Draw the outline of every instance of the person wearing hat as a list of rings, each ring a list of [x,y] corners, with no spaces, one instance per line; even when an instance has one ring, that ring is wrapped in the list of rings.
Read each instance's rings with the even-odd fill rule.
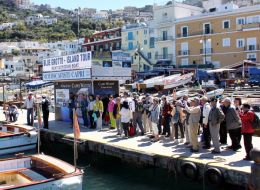
[[[31,92],[29,92],[28,96],[24,103],[23,107],[26,108],[27,112],[27,125],[33,126],[34,117],[33,115],[35,104],[35,100],[33,96],[33,93]]]
[[[197,133],[198,133],[200,117],[201,113],[201,109],[199,103],[200,102],[199,98],[195,97],[195,98],[191,100],[191,105],[189,108],[186,102],[185,105],[185,109],[190,115],[189,117],[187,129],[188,129],[189,137],[191,145],[191,147],[190,151],[193,152],[197,152],[199,151],[199,147]]]
[[[43,120],[44,126],[43,128],[48,129],[48,125],[49,113],[49,108],[50,102],[47,98],[46,95],[42,95],[42,100],[41,104],[43,116]]]
[[[208,118],[208,123],[211,136],[211,137],[213,144],[214,149],[212,151],[213,154],[219,154],[220,152],[219,132],[220,130],[220,123],[224,120],[225,116],[220,107],[217,107],[217,100],[216,98],[212,98],[211,101],[211,107]]]
[[[241,148],[242,148],[240,144],[241,136],[241,129],[242,123],[238,113],[235,109],[235,107],[231,106],[231,102],[230,98],[225,98],[224,101],[224,105],[226,109],[226,113],[225,117],[226,125],[232,143],[231,146],[228,146],[228,149],[233,149],[231,150],[236,151]]]

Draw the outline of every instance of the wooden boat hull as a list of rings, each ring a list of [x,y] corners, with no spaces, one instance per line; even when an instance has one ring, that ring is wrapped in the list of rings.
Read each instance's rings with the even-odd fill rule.
[[[35,131],[30,131],[29,133],[25,134],[21,134],[4,137],[0,137],[0,155],[9,154],[26,151],[27,150],[35,149],[36,148],[37,140],[37,132]]]
[[[16,188],[14,189],[25,190],[59,190],[63,189],[76,190],[82,190],[83,175],[77,175],[79,176],[74,176],[66,178],[64,178],[47,182],[45,182],[38,184],[29,185],[24,187]],[[13,188],[9,188],[7,189],[11,189]],[[1,187],[0,188],[2,190]]]

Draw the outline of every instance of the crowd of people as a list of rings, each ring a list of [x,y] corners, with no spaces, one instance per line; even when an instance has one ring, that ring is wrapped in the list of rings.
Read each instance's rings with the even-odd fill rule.
[[[140,96],[136,93],[130,94],[126,92],[117,96],[110,95],[109,100],[101,99],[99,95],[95,97],[92,95],[88,96],[82,93],[71,97],[69,105],[71,118],[73,117],[73,109],[75,108],[84,121],[84,127],[101,130],[103,125],[108,122],[111,130],[116,129],[118,135],[123,135],[127,138],[134,135],[141,135],[149,134],[152,142],[157,142],[162,136],[173,139],[177,142],[183,142],[189,148],[191,152],[199,152],[200,146],[198,139],[198,134],[202,131],[201,141],[203,144],[202,149],[211,149],[212,154],[218,154],[221,152],[220,145],[227,145],[227,134],[229,134],[231,141],[231,145],[225,148],[235,151],[241,149],[240,141],[243,135],[246,153],[245,160],[251,160],[249,152],[252,148],[252,137],[254,133],[254,129],[253,124],[255,115],[249,104],[242,104],[240,98],[235,98],[233,103],[230,98],[221,99],[213,98],[209,100],[207,97],[198,98],[196,97],[191,99],[187,96],[184,96],[178,100],[173,95],[172,102],[168,101],[166,96],[158,98],[148,94]]]
[[[231,140],[231,145],[224,147],[233,151],[237,151],[242,148],[240,142],[243,135],[244,145],[246,153],[245,160],[251,160],[250,151],[253,147],[252,142],[252,137],[254,133],[254,123],[256,115],[252,110],[249,104],[242,103],[240,98],[235,98],[233,102],[229,97],[224,99],[218,98],[213,98],[209,99],[204,96],[200,98],[190,98],[185,95],[177,100],[174,92],[171,98],[164,96],[160,98],[155,97],[149,94],[141,95],[137,93],[125,93],[115,96],[111,95],[107,98],[102,98],[98,95],[88,95],[81,93],[75,95],[71,94],[68,105],[70,112],[71,121],[73,121],[73,112],[75,111],[79,117],[83,118],[83,125],[82,127],[101,130],[104,125],[108,124],[111,130],[116,130],[118,136],[123,136],[126,138],[139,135],[149,135],[153,143],[159,141],[161,137],[173,139],[177,143],[183,143],[194,153],[199,152],[200,148],[205,149],[211,149],[211,154],[221,154],[221,145],[227,145],[227,133]],[[33,97],[30,93],[24,105],[27,109],[27,121],[30,126],[33,120],[32,116],[33,104]],[[43,111],[44,127],[48,129],[48,102],[43,95],[42,107]],[[202,132],[199,143],[198,136]]]

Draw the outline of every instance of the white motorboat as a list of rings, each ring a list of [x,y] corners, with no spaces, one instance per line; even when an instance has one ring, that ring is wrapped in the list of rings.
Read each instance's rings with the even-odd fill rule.
[[[66,189],[75,190],[82,190],[83,172],[77,169],[73,166],[65,162],[50,156],[39,154],[35,155],[29,156],[19,156],[19,157],[0,160],[0,189],[3,190],[9,189],[30,190],[45,190],[49,189],[54,190]]]
[[[211,98],[222,95],[224,93],[224,89],[215,89],[217,90],[210,91],[205,94],[205,95],[207,98]]]
[[[14,153],[20,152],[28,150],[35,149],[36,148],[37,140],[37,132],[34,127],[23,125],[15,125],[8,124],[0,126],[0,155]]]
[[[182,86],[190,82],[191,82],[193,74],[194,73],[187,73],[189,74],[185,74],[180,76],[180,75],[169,79],[165,78],[164,77],[163,83],[164,89],[168,89],[175,88],[175,87]]]

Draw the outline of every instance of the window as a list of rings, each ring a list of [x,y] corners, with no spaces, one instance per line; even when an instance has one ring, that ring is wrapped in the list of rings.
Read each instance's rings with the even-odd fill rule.
[[[152,55],[150,51],[147,55],[148,59],[151,59],[152,57]]]
[[[247,24],[258,23],[259,23],[259,16],[257,15],[255,16],[253,16],[247,17]]]
[[[163,40],[167,40],[167,31],[164,31],[162,32],[163,36]]]
[[[257,53],[248,53],[247,55],[247,59],[252,61],[256,62],[257,59],[256,54]]]
[[[155,46],[155,38],[154,37],[150,37],[150,45],[149,43],[150,47],[150,48],[154,48]]]
[[[211,32],[211,28],[210,23],[206,23],[203,25],[204,33],[205,34],[210,34]]]
[[[230,45],[230,38],[224,38],[222,41],[223,47],[229,47]]]
[[[147,40],[144,40],[144,45],[147,45]]]
[[[145,36],[147,34],[147,30],[145,28],[144,32]]]
[[[163,59],[169,58],[168,57],[168,48],[167,47],[163,47],[162,49],[163,53]]]
[[[247,49],[248,51],[252,51],[256,50],[256,38],[247,38]]]
[[[133,32],[128,32],[128,40],[133,40]]]
[[[205,57],[203,58],[204,64],[211,64],[211,57],[209,56],[207,57]]]
[[[138,31],[136,31],[137,36],[138,35]]]
[[[181,55],[188,55],[188,42],[183,42],[185,43],[181,43]]]
[[[243,48],[244,46],[244,39],[238,39],[237,38],[236,43],[237,48]]]
[[[133,50],[133,42],[129,42],[128,45],[128,50]]]
[[[187,37],[188,35],[188,28],[189,27],[185,26],[183,28],[182,26],[181,33],[182,38],[183,37]]]
[[[187,58],[182,58],[181,61],[181,65],[186,66],[184,65],[189,65],[189,59]]]
[[[236,24],[239,25],[244,25],[245,23],[245,18],[243,17],[239,18],[236,19]]]
[[[223,29],[227,29],[230,28],[230,21],[229,20],[225,20],[224,22],[223,20]]]

